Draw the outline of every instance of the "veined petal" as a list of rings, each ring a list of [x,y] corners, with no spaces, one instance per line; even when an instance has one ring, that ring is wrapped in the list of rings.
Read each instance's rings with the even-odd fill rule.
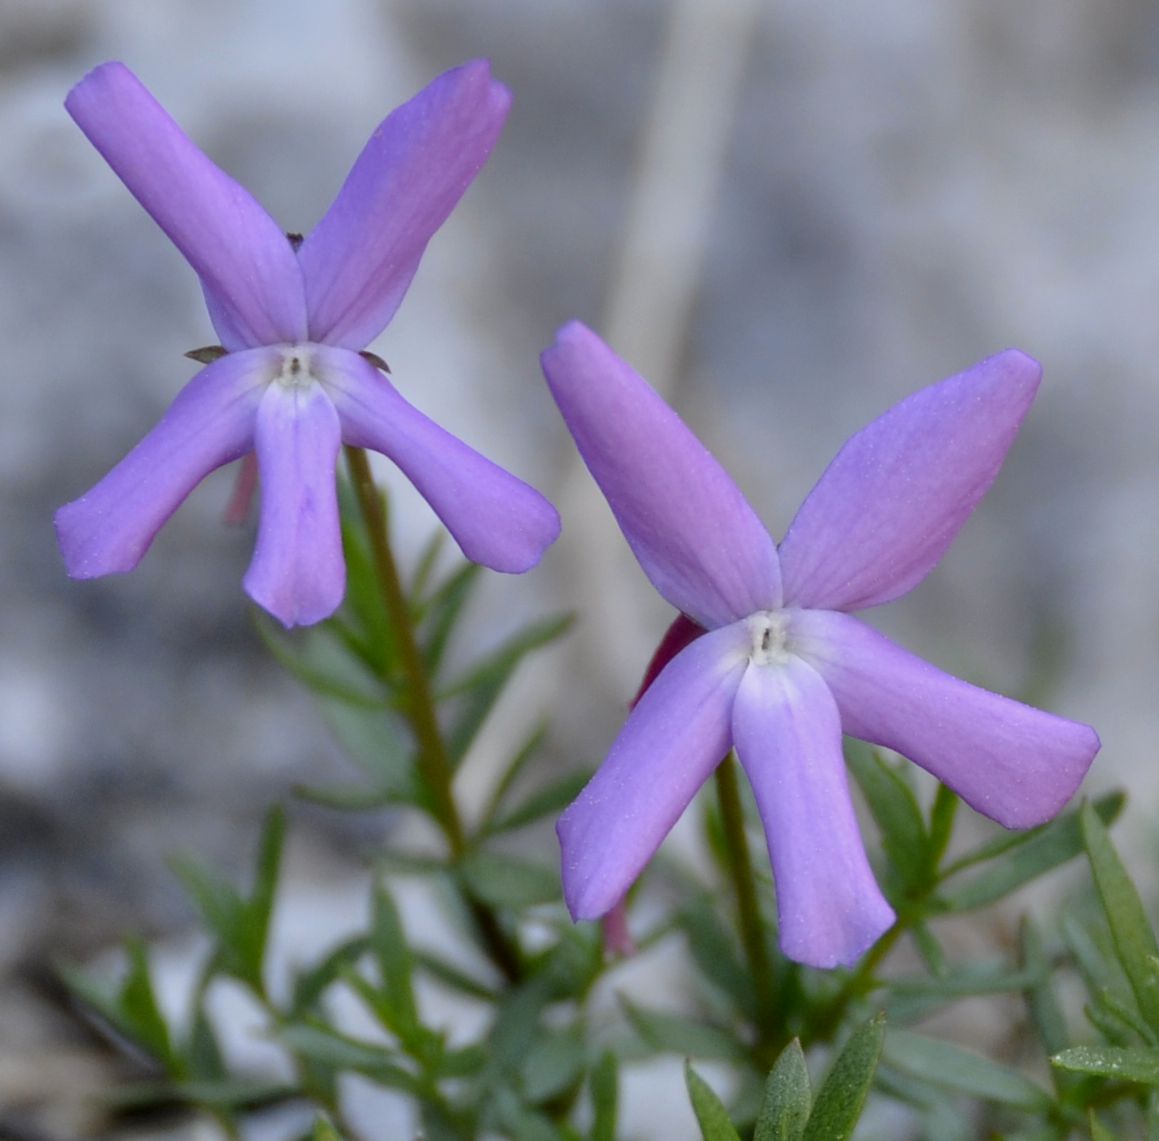
[[[742,622],[703,635],[675,657],[638,701],[600,769],[558,821],[564,892],[568,908],[575,919],[595,919],[609,911],[625,894],[696,793],[730,748],[733,699],[746,665],[750,635]]]
[[[133,570],[159,530],[195,486],[212,471],[249,451],[253,445],[254,420],[263,384],[276,373],[280,359],[276,350],[262,348],[229,354],[198,372],[184,387],[154,429],[90,491],[58,510],[54,521],[69,576],[80,580]]]
[[[835,612],[807,611],[794,616],[790,635],[794,649],[820,672],[835,697],[845,733],[899,751],[950,787],[976,810],[1008,828],[1028,828],[1049,821],[1075,793],[1101,745],[1094,729],[989,692],[945,673],[850,616]]]
[[[269,386],[257,411],[255,445],[261,480],[260,520],[255,551],[243,585],[250,597],[288,627],[312,624],[330,616],[342,601],[345,588],[345,571],[337,503],[336,468],[341,439],[338,415],[320,384],[312,383],[290,386],[277,381]]]
[[[225,347],[231,349],[302,340],[306,333],[305,295],[298,261],[284,233],[255,199],[202,153],[125,65],[113,62],[99,66],[74,87],[65,102],[67,110],[122,181],[183,254],[201,278],[214,325]]]
[[[751,665],[744,674],[736,698],[733,723],[735,748],[752,786],[766,834],[775,878],[781,948],[789,958],[821,969],[853,964],[892,924],[895,914],[883,897],[870,868],[851,801],[843,756],[840,718],[832,696],[816,670],[792,656],[785,665]]]
[[[544,373],[583,459],[604,494],[626,538],[647,576],[668,601],[703,627],[719,627],[759,611],[781,606],[781,578],[775,545],[741,492],[715,459],[648,383],[581,323],[573,322],[560,330],[555,344],[541,356]]]
[[[491,78],[489,64],[479,59],[442,75],[407,103],[392,112],[374,132],[328,212],[298,251],[305,278],[312,340],[360,350],[387,325],[404,296],[428,242],[450,214],[487,159],[501,131],[512,100],[506,88]]]
[[[316,345],[316,366],[341,417],[343,438],[347,444],[373,449],[389,457],[411,480],[455,538],[467,558],[501,572],[522,573],[534,567],[561,530],[557,511],[540,493],[467,446],[405,401],[385,376],[355,352]]]
[[[885,603],[910,591],[934,568],[995,478],[1038,388],[1042,368],[1023,353],[1009,349],[958,375],[910,396],[847,441],[800,508],[780,547],[786,605],[837,610],[853,610]]]

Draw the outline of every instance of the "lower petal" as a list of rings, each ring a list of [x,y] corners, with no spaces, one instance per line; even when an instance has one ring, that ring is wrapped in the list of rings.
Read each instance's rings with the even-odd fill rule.
[[[345,589],[345,571],[337,502],[336,469],[341,436],[337,413],[324,391],[316,384],[291,387],[276,382],[269,387],[257,412],[255,445],[261,480],[260,519],[255,552],[244,582],[249,596],[288,627],[312,624],[330,616],[342,601]]]
[[[405,401],[385,376],[356,353],[319,345],[316,358],[342,422],[345,443],[370,448],[389,457],[404,472],[446,526],[468,559],[502,572],[521,573],[533,568],[560,532],[560,518],[552,505],[538,492],[463,443]]]
[[[1093,728],[1048,713],[972,685],[943,672],[846,614],[826,611],[802,611],[793,621],[794,648],[823,675],[838,704],[845,733],[898,751],[945,783],[976,810],[1010,829],[1040,825],[1056,815],[1076,791],[1101,745]]]
[[[752,785],[766,834],[776,885],[781,948],[789,958],[821,969],[853,964],[884,932],[896,918],[881,893],[868,862],[848,789],[838,710],[824,681],[807,663],[792,658],[786,665],[751,665],[745,673],[736,697],[733,730],[737,753]]]
[[[558,822],[565,899],[575,919],[595,919],[606,913],[623,898],[697,791],[731,747],[731,705],[747,659],[750,635],[742,622],[703,635],[674,658],[641,697],[600,769]]]
[[[208,473],[248,452],[253,446],[254,418],[263,383],[277,370],[278,352],[264,348],[230,353],[199,371],[182,390],[154,429],[88,493],[59,509],[54,520],[68,575],[79,580],[133,570],[165,522],[194,488]]]

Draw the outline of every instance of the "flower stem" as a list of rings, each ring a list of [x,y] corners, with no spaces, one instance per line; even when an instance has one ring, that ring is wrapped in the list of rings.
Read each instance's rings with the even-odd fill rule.
[[[464,830],[452,790],[452,768],[437,720],[432,692],[416,634],[412,617],[388,537],[385,513],[365,451],[347,445],[345,450],[354,490],[370,539],[372,554],[385,607],[392,620],[397,637],[401,662],[406,679],[406,713],[417,740],[419,760],[434,801],[434,810],[454,858],[459,859],[466,850]]]
[[[434,801],[433,811],[447,841],[453,863],[458,864],[468,852],[469,843],[452,790],[453,768],[438,720],[434,696],[419,643],[412,614],[392,552],[384,509],[365,451],[347,445],[345,453],[355,495],[366,526],[383,602],[397,637],[401,665],[406,679],[405,713],[416,738],[419,762]],[[523,974],[520,953],[506,935],[494,912],[472,894],[460,875],[455,877],[490,958],[510,982],[518,981]]]
[[[763,1043],[775,1038],[774,1023],[776,1012],[772,970],[760,914],[755,878],[745,828],[734,755],[730,753],[716,769],[715,779],[729,859],[729,869],[736,900],[740,932],[751,974],[755,998],[758,1039]]]

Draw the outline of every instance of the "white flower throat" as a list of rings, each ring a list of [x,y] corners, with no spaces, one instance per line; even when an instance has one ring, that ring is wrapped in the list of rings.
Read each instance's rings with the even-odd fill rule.
[[[754,665],[786,665],[791,655],[788,645],[789,639],[789,616],[784,610],[758,612],[750,617],[747,622],[751,639],[750,660]]]
[[[295,344],[283,346],[281,369],[276,378],[276,382],[289,389],[308,387],[317,380],[312,368],[313,364],[311,348],[310,344]]]

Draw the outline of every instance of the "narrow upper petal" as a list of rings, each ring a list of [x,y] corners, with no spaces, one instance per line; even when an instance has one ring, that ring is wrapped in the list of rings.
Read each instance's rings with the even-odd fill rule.
[[[1040,365],[1022,353],[1009,349],[958,375],[912,395],[848,440],[799,510],[780,547],[787,605],[851,611],[890,601],[912,589],[934,568],[995,478],[1037,390],[1041,375]]]
[[[165,522],[190,492],[209,472],[249,451],[253,445],[254,420],[263,384],[277,371],[278,353],[266,348],[229,354],[198,372],[182,390],[155,428],[90,491],[57,511],[55,525],[69,576],[84,579],[134,569]]]
[[[850,797],[844,762],[840,718],[832,696],[816,670],[793,656],[785,665],[751,665],[744,674],[736,697],[733,725],[736,750],[753,788],[772,859],[777,898],[780,944],[788,958],[823,969],[852,964],[894,922],[895,914],[880,892],[867,858]]]
[[[337,499],[336,468],[341,439],[338,416],[326,393],[314,382],[292,387],[279,382],[268,387],[257,412],[255,443],[261,482],[260,520],[255,551],[245,578],[245,590],[256,602],[288,626],[312,624],[330,616],[341,603],[346,586]]]
[[[795,649],[821,673],[836,698],[845,733],[900,752],[944,782],[976,810],[1009,828],[1026,828],[1044,823],[1060,811],[1077,789],[1101,745],[1094,729],[987,691],[940,671],[851,616],[818,610],[794,616],[791,635]]]
[[[747,661],[749,634],[743,622],[703,635],[674,658],[639,700],[600,769],[558,821],[564,892],[568,907],[575,919],[595,919],[609,911],[625,894],[701,786],[731,747],[732,703]]]
[[[488,62],[476,60],[444,74],[381,122],[362,152],[334,203],[298,251],[306,281],[311,339],[361,350],[387,325],[404,296],[428,242],[450,214],[487,159],[501,131],[512,100],[507,89],[492,79]]]
[[[99,66],[74,87],[66,100],[66,109],[127,187],[186,257],[201,279],[214,325],[225,347],[232,349],[304,339],[306,332],[305,296],[298,261],[284,233],[255,199],[202,153],[125,65],[113,62]]]
[[[776,609],[781,603],[781,579],[775,546],[741,491],[715,459],[648,383],[581,323],[573,322],[560,330],[555,344],[541,356],[545,376],[585,463],[602,490],[626,538],[649,579],[670,603],[703,627],[718,627],[761,610]]]
[[[559,514],[540,493],[466,445],[406,402],[385,376],[356,353],[318,345],[316,361],[339,414],[345,443],[382,452],[398,465],[425,498],[459,544],[467,558],[498,571],[518,574],[533,568],[560,532]]]

